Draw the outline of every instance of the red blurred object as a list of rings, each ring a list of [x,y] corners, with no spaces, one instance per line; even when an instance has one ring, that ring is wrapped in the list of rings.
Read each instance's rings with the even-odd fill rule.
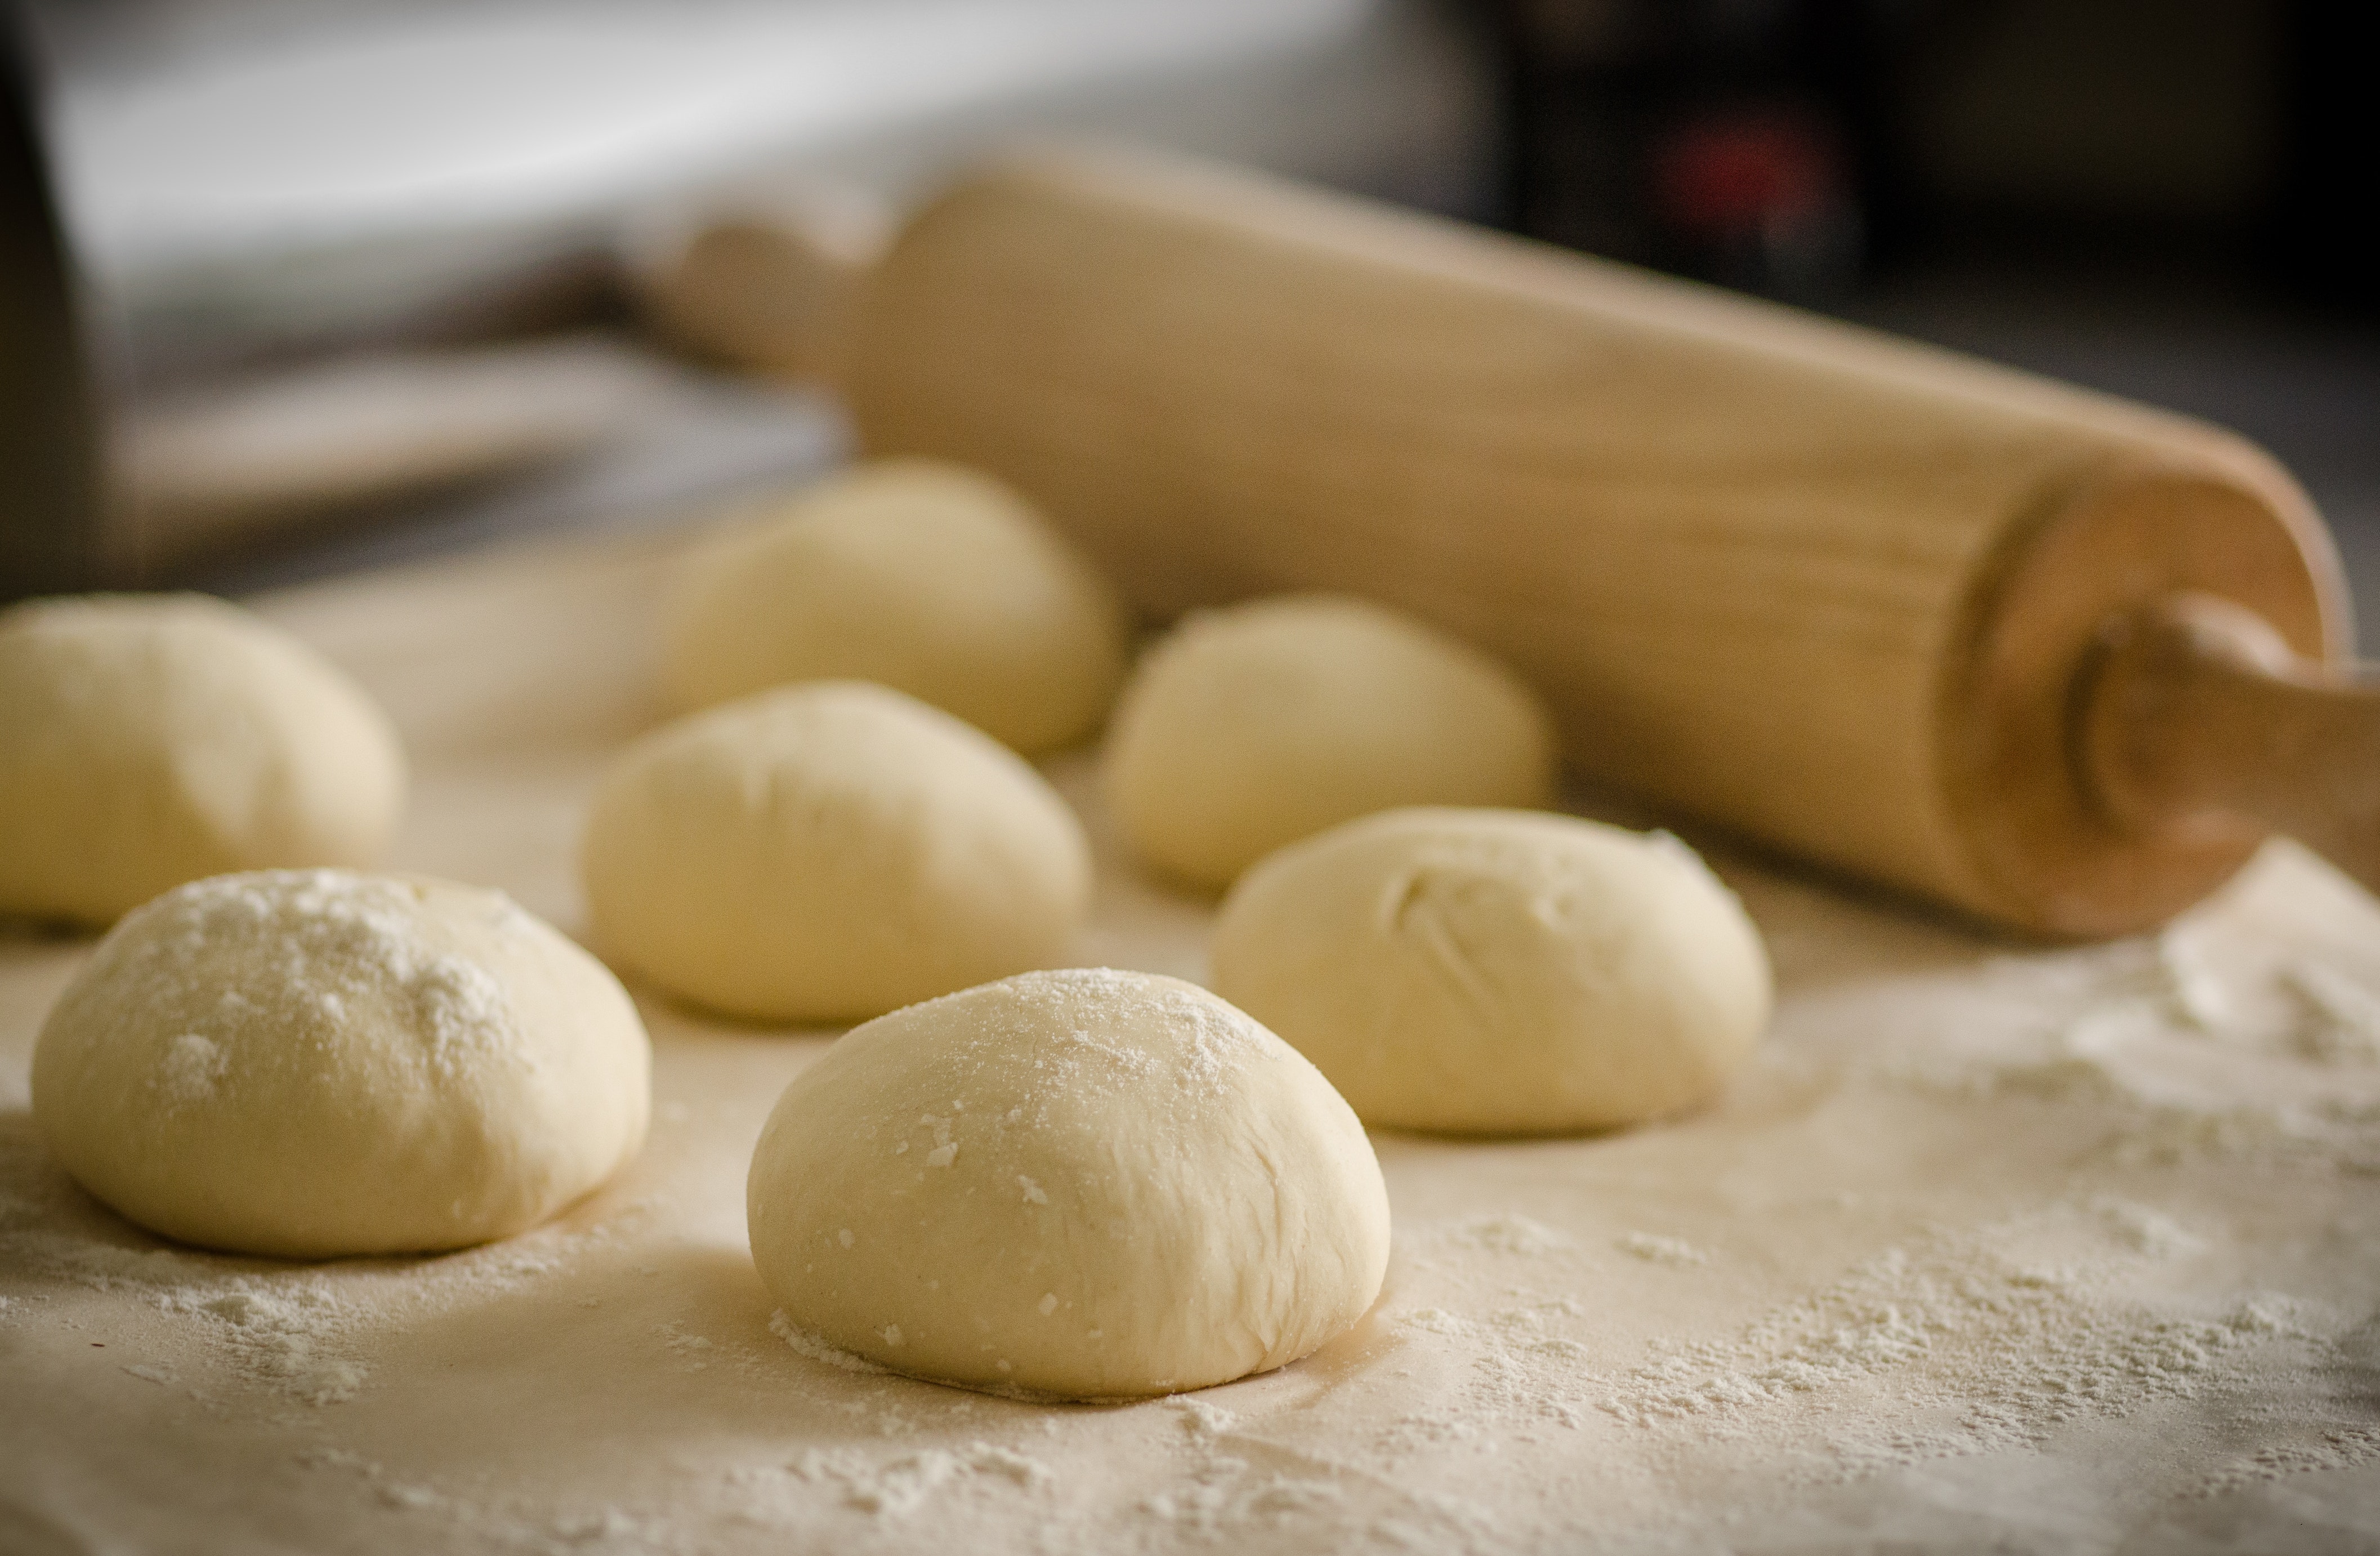
[[[1652,161],[1652,191],[1658,218],[1676,228],[1704,239],[1723,241],[1799,223],[1841,203],[1845,197],[1840,172],[1840,155],[1826,128],[1790,109],[1767,108],[1709,113],[1689,120],[1656,145]]]

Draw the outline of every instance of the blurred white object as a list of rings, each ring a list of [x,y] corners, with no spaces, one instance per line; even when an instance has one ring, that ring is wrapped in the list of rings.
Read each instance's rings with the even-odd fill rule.
[[[1434,204],[1458,203],[1485,183],[1490,114],[1486,70],[1460,31],[1423,0],[718,0],[706,3],[288,6],[271,0],[154,0],[102,8],[44,0],[30,10],[54,62],[53,137],[73,236],[100,294],[129,319],[136,359],[217,353],[225,342],[290,342],[401,328],[594,245],[617,224],[717,187],[819,175],[902,201],[984,142],[1019,132],[1101,133],[1216,154]]]
[[[137,408],[119,424],[120,478],[134,510],[140,565],[154,568],[250,537],[295,515],[437,491],[576,455],[632,426],[666,390],[656,369],[609,341],[582,338],[434,351],[364,353]]]

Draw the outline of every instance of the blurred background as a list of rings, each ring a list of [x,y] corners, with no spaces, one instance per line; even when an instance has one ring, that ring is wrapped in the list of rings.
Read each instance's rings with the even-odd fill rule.
[[[1018,137],[1089,134],[1233,159],[1864,322],[2215,419],[2265,443],[2304,480],[2338,535],[2365,617],[2380,614],[2380,285],[2362,225],[2380,143],[2344,4],[2240,0],[0,0],[0,595],[139,581],[237,592],[546,534],[670,524],[842,458],[846,431],[803,349],[801,317],[751,350],[702,316],[703,286],[859,264],[902,214],[970,158]]]

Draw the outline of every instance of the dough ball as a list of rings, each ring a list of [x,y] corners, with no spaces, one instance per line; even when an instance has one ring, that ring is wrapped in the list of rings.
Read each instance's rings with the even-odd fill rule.
[[[1127,643],[1125,614],[1111,588],[1023,498],[990,478],[961,467],[917,458],[869,463],[798,495],[767,517],[713,539],[686,559],[665,604],[666,661],[673,689],[684,707],[702,708],[788,682],[844,678],[878,681],[938,706],[1028,755],[1085,740],[1103,720],[1123,674]]]
[[[751,1246],[761,1277],[794,1325],[836,1347],[905,1373],[977,1388],[1075,1399],[1123,1398],[1200,1388],[1294,1362],[1354,1324],[1377,1298],[1385,1270],[1390,1223],[1380,1170],[1357,1118],[1308,1062],[1246,1015],[1201,989],[1166,977],[1101,969],[1032,973],[910,1007],[854,1029],[786,1088],[757,1145],[747,1191]]]
[[[582,842],[582,871],[601,944],[621,962],[684,998],[732,1015],[818,1024],[858,1018],[1063,958],[1088,910],[1092,879],[1088,845],[1074,813],[1028,764],[974,728],[895,691],[865,683],[830,682],[780,689],[678,722],[642,738],[620,756],[601,787]]]
[[[1551,721],[1542,703],[1518,677],[1489,657],[1402,615],[1355,599],[1301,595],[1193,615],[1147,657],[1125,689],[1112,724],[1104,767],[1105,796],[1135,846],[1148,861],[1190,882],[1221,887],[1273,849],[1345,820],[1394,806],[1430,803],[1532,807],[1552,802],[1556,763]]]
[[[650,1052],[644,1029],[619,983],[594,959],[499,893],[441,881],[318,870],[226,875],[183,885],[128,915],[103,940],[46,1018],[30,1074],[33,1116],[55,1154],[84,1187],[130,1220],[181,1241],[239,1252],[305,1258],[423,1252],[472,1245],[530,1228],[602,1183],[639,1148],[648,1120]]]
[[[1688,847],[1665,834],[1642,834],[1560,815],[1419,808],[1364,818],[1280,852],[1248,873],[1225,899],[1212,944],[1216,988],[1299,1048],[1373,1125],[1511,1135],[1601,1129],[1669,1114],[1710,1096],[1744,1060],[1767,1022],[1772,987],[1764,944],[1736,899]]]
[[[200,596],[100,596],[37,602],[0,612],[0,913],[102,926],[173,885],[212,875],[257,868],[372,864],[383,854],[402,814],[405,783],[404,755],[390,723],[350,679],[304,644],[237,607]]]

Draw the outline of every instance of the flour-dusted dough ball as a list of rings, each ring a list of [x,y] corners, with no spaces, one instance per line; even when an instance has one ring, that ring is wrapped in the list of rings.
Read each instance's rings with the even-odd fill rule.
[[[82,1186],[133,1222],[184,1242],[241,1252],[303,1258],[433,1251],[475,1244],[529,1228],[599,1185],[639,1149],[648,1124],[650,1052],[645,1032],[625,993],[603,966],[497,892],[436,881],[321,870],[234,874],[186,884],[132,912],[109,933],[50,1013],[36,1044],[31,1077],[33,1116],[55,1154]]]
[[[685,707],[701,708],[788,682],[844,678],[880,682],[940,707],[1027,755],[1084,740],[1101,722],[1123,677],[1127,643],[1125,614],[1111,588],[1023,498],[990,478],[962,467],[915,458],[867,464],[801,494],[776,511],[717,537],[688,556],[665,603],[666,662],[674,692]]]
[[[1764,944],[1734,896],[1682,842],[1554,814],[1421,808],[1366,817],[1278,853],[1244,877],[1225,900],[1212,943],[1216,987],[1305,1053],[1371,1124],[1454,1132],[1548,1134],[1617,1126],[1670,1113],[1710,1096],[1745,1059],[1768,1020],[1772,985]]]
[[[796,1329],[894,1370],[966,1386],[1074,1399],[1134,1397],[1204,1387],[1292,1363],[1345,1330],[1368,1310],[1383,1281],[1390,1224],[1382,1175],[1357,1118],[1308,1062],[1243,1013],[1190,983],[1141,973],[1082,969],[1026,974],[905,1009],[852,1030],[786,1088],[755,1149],[747,1192],[751,1247],[762,1279]]]
[[[402,813],[405,785],[404,755],[390,723],[350,679],[307,646],[237,607],[200,596],[98,596],[36,602],[0,612],[0,913],[102,926],[167,888],[212,874],[274,867],[371,865],[383,854]]]
[[[1104,760],[1105,796],[1135,848],[1148,862],[1194,883],[1220,887],[1277,847],[1357,816],[1397,806],[1432,803],[1531,807],[1551,803],[1556,777],[1551,718],[1532,690],[1498,662],[1421,624],[1361,600],[1296,595],[1194,615],[1150,653],[1130,680],[1116,711]]]
[[[1062,960],[1088,911],[1092,876],[1087,841],[1070,808],[1026,761],[979,732],[901,693],[867,683],[828,682],[779,689],[682,720],[648,735],[620,755],[600,790],[581,845],[582,872],[601,945],[619,961],[688,1001],[731,1015],[764,1020],[829,1022],[865,1017],[998,977]]]

